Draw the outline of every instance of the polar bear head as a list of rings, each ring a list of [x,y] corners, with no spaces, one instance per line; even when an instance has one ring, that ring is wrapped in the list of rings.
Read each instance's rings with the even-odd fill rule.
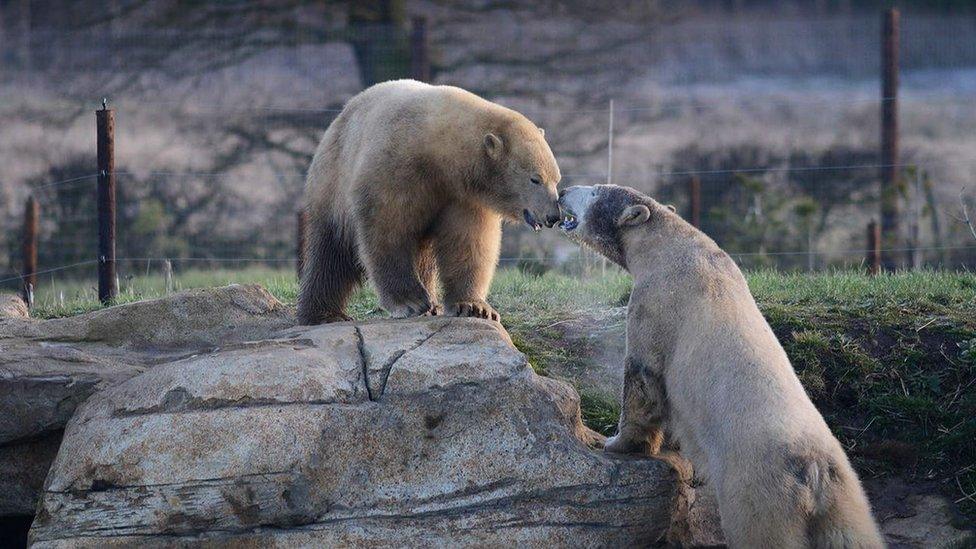
[[[568,237],[595,250],[626,269],[626,257],[624,245],[624,235],[648,222],[656,208],[660,207],[654,200],[631,188],[612,185],[597,185],[595,186],[572,186],[561,191],[559,202],[564,218],[560,227]]]
[[[556,187],[562,177],[553,154],[544,137],[544,131],[522,116],[517,114],[483,136],[484,153],[492,176],[490,187],[486,189],[494,208],[511,221],[522,219],[531,227],[538,230],[545,226],[552,227],[561,220]]]

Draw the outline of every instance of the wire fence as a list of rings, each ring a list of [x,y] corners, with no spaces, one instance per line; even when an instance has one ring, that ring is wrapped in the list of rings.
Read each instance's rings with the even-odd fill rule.
[[[750,164],[731,168],[666,170],[659,165],[642,174],[617,171],[612,182],[644,189],[653,188],[655,197],[678,208],[688,218],[691,206],[690,181],[700,184],[699,227],[716,239],[742,266],[815,269],[862,266],[871,249],[864,247],[863,227],[878,204],[877,171],[891,166],[928,188],[932,185],[927,176],[932,167],[910,163],[891,165],[869,162],[803,166]],[[305,176],[301,173],[267,173],[249,186],[273,184],[289,187],[296,200],[275,216],[275,224],[244,223],[235,234],[214,232],[214,215],[230,220],[250,207],[247,194],[231,205],[201,194],[201,203],[207,204],[198,215],[169,219],[168,205],[180,201],[188,188],[206,187],[211,180],[225,180],[242,187],[242,175],[236,172],[127,170],[114,172],[120,182],[118,260],[123,279],[160,272],[165,262],[181,269],[223,269],[259,265],[278,270],[292,269],[296,260],[295,229],[292,212]],[[99,173],[90,173],[35,183],[29,187],[41,206],[43,227],[38,238],[39,275],[59,275],[66,279],[84,279],[92,276],[97,231],[93,192]],[[907,217],[916,233],[905,240],[909,245],[880,248],[881,253],[906,254],[905,265],[937,267],[965,267],[974,265],[976,245],[947,241],[936,228],[923,243],[917,227],[924,222],[952,224],[958,220],[952,204],[940,206],[916,184],[906,193]],[[584,251],[544,253],[552,238],[539,247],[525,244],[537,236],[515,229],[514,246],[509,246],[499,261],[502,266],[539,272],[556,269],[581,276],[606,268],[602,261]],[[562,174],[565,184],[604,182],[608,174],[595,171]],[[842,218],[847,238],[831,245],[823,245],[824,236],[833,230],[831,218]],[[0,285],[15,290],[22,282],[22,275],[9,273],[0,280]],[[15,239],[7,242],[11,265],[17,265]],[[974,164],[973,159],[941,164]]]
[[[295,271],[298,226],[295,218],[307,167],[322,133],[350,96],[371,82],[411,75],[462,86],[523,112],[543,127],[563,170],[563,185],[611,182],[634,187],[670,205],[719,243],[744,267],[794,269],[863,268],[873,252],[894,258],[896,267],[974,268],[976,244],[963,212],[976,192],[976,157],[957,139],[976,123],[975,92],[966,81],[976,69],[976,41],[965,30],[972,18],[956,21],[907,19],[902,51],[910,85],[899,95],[878,95],[876,85],[846,85],[878,72],[880,45],[876,16],[769,26],[758,39],[733,23],[732,30],[704,25],[689,36],[675,37],[676,28],[661,28],[664,38],[646,38],[631,25],[616,26],[617,41],[591,37],[601,47],[515,60],[505,56],[529,35],[491,36],[502,30],[431,21],[422,33],[417,24],[332,23],[301,25],[272,11],[258,25],[245,14],[225,28],[134,29],[118,18],[86,28],[8,32],[0,47],[0,99],[6,98],[0,136],[18,145],[17,157],[0,152],[7,165],[27,165],[14,176],[0,173],[5,193],[0,287],[16,291],[23,283],[23,200],[33,195],[40,211],[36,242],[38,290],[57,286],[90,293],[97,265],[96,169],[91,112],[105,96],[116,113],[117,260],[120,283],[172,272],[265,269],[285,278]],[[499,265],[534,272],[553,270],[584,276],[607,269],[605,262],[548,231],[540,235],[517,225],[507,228]],[[766,80],[728,98],[705,81],[710,73],[723,75],[737,62],[756,75],[771,68],[762,55],[779,60],[800,83],[827,76],[841,81],[804,94]],[[865,231],[887,198],[880,182],[886,168],[895,171],[899,228],[877,246],[869,246]],[[898,104],[906,144],[898,161],[884,162],[878,150],[882,105]],[[721,66],[700,63],[695,50],[671,50],[662,44],[667,37],[711,51],[749,51],[750,39],[766,45],[763,54],[743,54]],[[672,71],[671,82],[634,95],[628,73],[643,63]],[[827,53],[813,60],[774,47],[787,27],[803,47],[821,48]],[[924,71],[939,69],[962,79],[940,86],[918,84]],[[847,43],[848,59],[838,60],[820,43]],[[695,74],[666,59],[677,54],[695,60]],[[527,84],[537,72],[555,88],[553,92]],[[60,78],[72,83],[52,94],[37,91]],[[478,43],[471,52],[458,50],[464,40]],[[595,22],[596,32],[607,32],[609,23]],[[16,27],[18,14],[0,20]]]

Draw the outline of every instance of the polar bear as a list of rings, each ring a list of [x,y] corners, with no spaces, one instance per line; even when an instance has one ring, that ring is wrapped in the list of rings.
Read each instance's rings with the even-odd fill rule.
[[[781,345],[762,316],[738,267],[712,240],[665,207],[632,189],[608,185],[570,187],[559,194],[565,220],[559,225],[569,237],[596,250],[629,271],[634,279],[627,320],[627,347],[622,408],[617,434],[606,442],[608,452],[658,452],[664,432],[675,441],[699,474],[715,486],[725,540],[734,548],[876,548],[884,545],[863,489],[842,448],[803,389]]]
[[[438,314],[499,318],[486,299],[500,250],[501,220],[524,221],[537,230],[543,225],[552,226],[560,220],[556,188],[562,176],[542,130],[519,113],[483,99],[460,88],[403,80],[376,84],[352,98],[328,128],[311,162],[305,189],[306,234],[305,257],[298,299],[298,320],[303,324],[349,319],[344,310],[348,296],[367,274],[376,288],[381,306],[396,317]],[[435,298],[438,278],[443,292],[443,310]]]

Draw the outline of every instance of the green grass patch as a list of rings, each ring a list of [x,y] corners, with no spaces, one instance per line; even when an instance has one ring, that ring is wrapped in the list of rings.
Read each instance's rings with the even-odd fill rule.
[[[595,392],[589,391],[584,388],[579,391],[582,421],[591,429],[609,437],[615,434],[620,413],[620,400]]]
[[[172,292],[195,288],[221,286],[238,283],[254,283],[260,284],[285,303],[294,302],[297,296],[297,288],[294,271],[275,269],[263,266],[252,266],[240,269],[192,269],[174,273],[169,286]],[[95,280],[61,280],[53,279],[48,282],[42,275],[35,296],[35,307],[31,315],[40,318],[51,318],[69,316],[102,308],[97,298],[97,286]],[[167,281],[161,274],[153,272],[148,274],[140,274],[121,278],[119,282],[120,290],[116,303],[120,304],[161,297],[167,294]]]

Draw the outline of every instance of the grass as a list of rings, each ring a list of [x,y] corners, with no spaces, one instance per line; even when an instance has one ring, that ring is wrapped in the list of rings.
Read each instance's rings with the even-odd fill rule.
[[[220,286],[237,283],[259,283],[281,300],[287,303],[296,300],[297,288],[293,272],[261,266],[252,266],[242,269],[189,270],[175,273],[172,279],[172,290],[177,291],[194,288]],[[41,276],[35,296],[35,307],[31,315],[40,318],[51,318],[75,315],[100,308],[95,281],[61,280],[46,280]],[[161,297],[167,294],[166,282],[163,276],[157,273],[124,278],[120,280],[120,291],[116,303],[120,304]]]
[[[812,275],[758,270],[746,275],[757,302],[790,357],[804,386],[864,476],[898,474],[913,478],[938,480],[971,523],[976,516],[976,502],[966,496],[976,493],[976,341],[976,274],[926,271],[883,275],[871,278],[852,272],[830,272]],[[616,271],[584,281],[556,274],[529,275],[513,269],[498,272],[489,297],[515,342],[539,374],[547,375],[555,364],[587,368],[587,352],[562,338],[554,324],[579,317],[581,313],[625,305],[631,286],[629,276]],[[243,270],[183,272],[174,277],[175,289],[220,285],[235,282],[259,282],[283,302],[294,303],[297,291],[292,272],[253,266]],[[34,313],[40,317],[64,316],[98,308],[93,288],[81,284],[41,287]],[[617,398],[579,387],[584,422],[601,433],[613,434],[619,413]],[[165,285],[159,276],[139,276],[123,281],[120,303],[164,295]],[[351,302],[351,314],[358,319],[382,315],[372,291],[359,291]]]

